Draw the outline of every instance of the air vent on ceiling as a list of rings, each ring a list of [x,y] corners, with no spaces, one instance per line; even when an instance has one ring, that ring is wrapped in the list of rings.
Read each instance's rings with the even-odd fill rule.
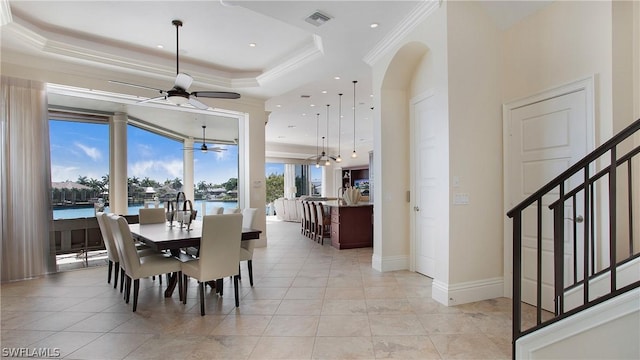
[[[322,25],[331,19],[331,17],[318,11],[316,11],[305,19],[305,21],[316,26],[318,26]]]
[[[302,98],[306,98],[305,99],[312,97],[309,95],[303,95],[305,94],[299,96]]]

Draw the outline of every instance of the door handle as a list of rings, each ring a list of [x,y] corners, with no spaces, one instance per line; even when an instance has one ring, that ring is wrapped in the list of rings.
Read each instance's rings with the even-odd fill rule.
[[[582,215],[578,215],[575,219],[571,218],[564,218],[571,221],[575,221],[577,223],[581,223],[585,220],[584,219]]]
[[[414,206],[414,211],[419,212],[420,210],[420,209],[418,206]]]

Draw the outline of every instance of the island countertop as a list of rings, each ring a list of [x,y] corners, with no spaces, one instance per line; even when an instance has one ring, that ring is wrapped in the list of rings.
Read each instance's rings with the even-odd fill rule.
[[[355,204],[348,205],[342,200],[332,200],[328,201],[322,201],[323,204],[330,207],[360,207],[373,206],[373,204],[369,202],[359,202]]]

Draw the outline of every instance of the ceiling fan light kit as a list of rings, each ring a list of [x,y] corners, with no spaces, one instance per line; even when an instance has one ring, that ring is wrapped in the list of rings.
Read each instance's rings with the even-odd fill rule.
[[[351,155],[352,158],[357,158],[356,147],[355,135],[355,131],[356,125],[355,126],[356,120],[356,85],[357,81],[354,80],[353,83],[353,151]]]
[[[173,88],[169,90],[156,89],[151,87],[112,80],[110,82],[129,86],[153,90],[160,92],[161,96],[140,101],[139,103],[144,103],[163,99],[175,105],[180,106],[189,104],[199,109],[204,110],[209,109],[209,105],[202,102],[197,98],[209,98],[236,99],[240,98],[240,94],[234,92],[216,91],[195,91],[190,93],[187,91],[194,79],[189,75],[180,72],[179,53],[179,29],[183,24],[181,20],[173,20],[172,23],[176,28],[176,77]]]

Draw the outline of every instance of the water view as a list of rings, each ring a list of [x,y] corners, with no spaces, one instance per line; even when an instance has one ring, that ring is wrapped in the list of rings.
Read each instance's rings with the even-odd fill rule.
[[[53,210],[53,219],[66,219],[90,217],[95,216],[93,207],[84,207],[80,208],[66,208]],[[210,201],[196,200],[194,203],[194,210],[198,210],[198,219],[201,219],[204,210],[206,206],[206,213],[210,215],[214,207],[233,208],[237,208],[239,204],[235,201]],[[140,208],[144,208],[144,205],[140,204],[138,205],[133,205],[128,207],[128,215],[133,215],[138,214]],[[108,206],[104,208],[106,212],[110,211]],[[164,206],[161,203],[160,206]]]

